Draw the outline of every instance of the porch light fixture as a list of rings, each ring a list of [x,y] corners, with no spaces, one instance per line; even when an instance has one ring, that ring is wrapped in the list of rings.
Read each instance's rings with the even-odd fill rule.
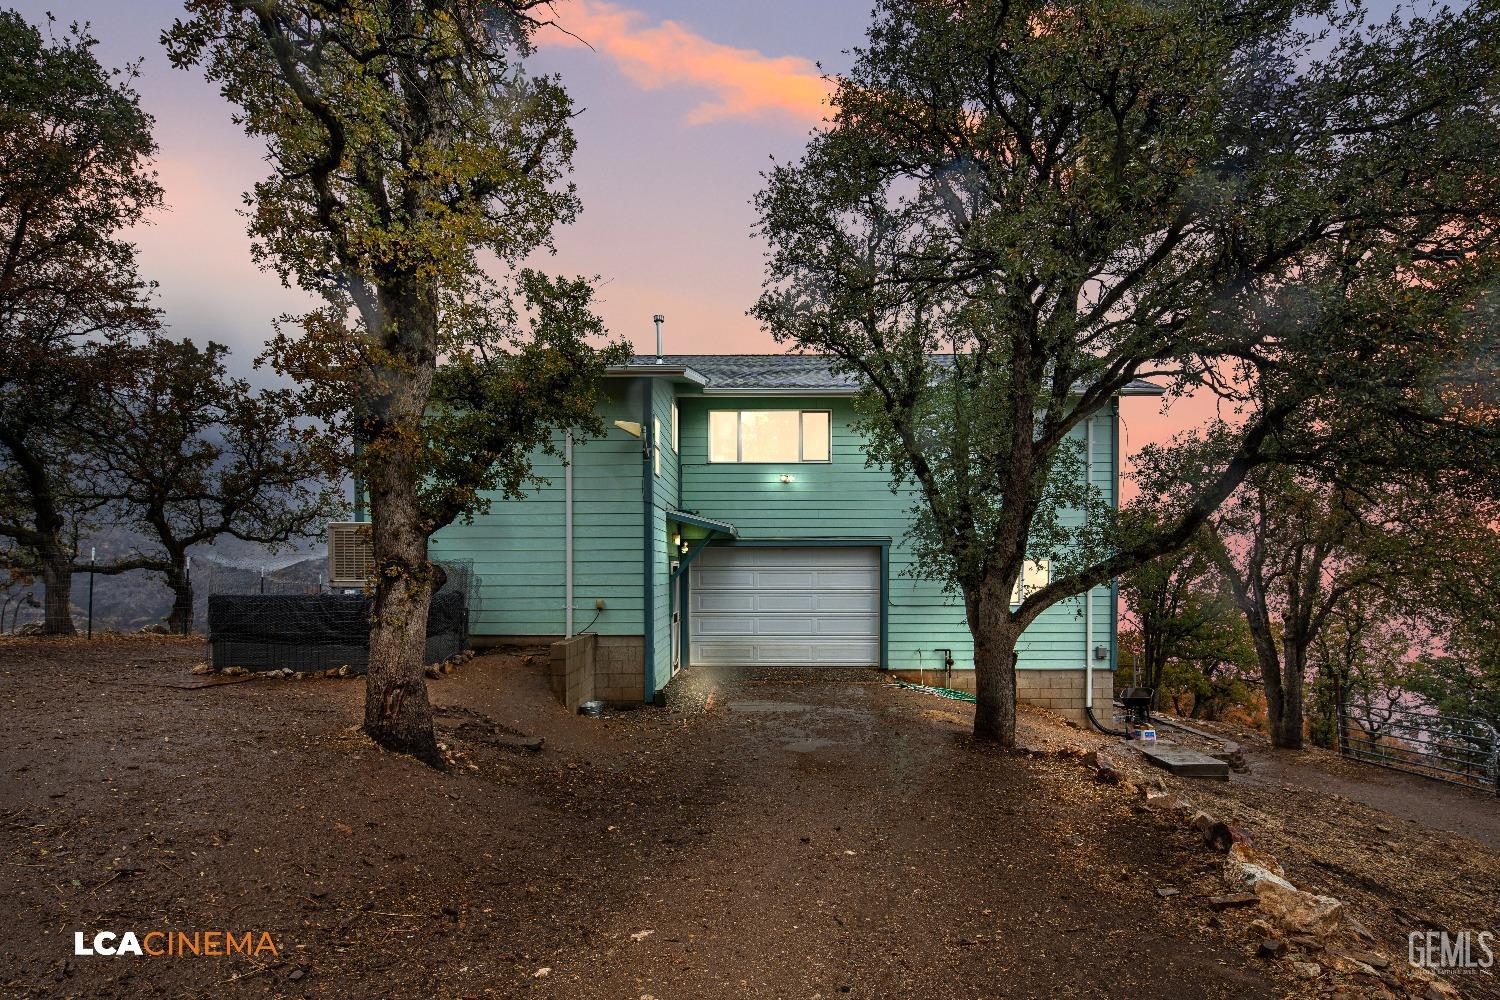
[[[780,477],[780,482],[784,484],[792,484],[795,480],[795,476],[792,474],[782,474]]]
[[[674,533],[672,538],[672,542],[673,546],[680,546],[682,541],[680,533]]]
[[[685,541],[680,541],[680,549],[681,553],[685,555],[689,552],[690,548],[689,543]]]

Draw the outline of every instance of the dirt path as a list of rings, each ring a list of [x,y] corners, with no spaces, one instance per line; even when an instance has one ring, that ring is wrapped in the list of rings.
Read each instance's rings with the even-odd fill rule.
[[[117,641],[0,644],[0,774],[0,996],[703,997],[1273,996],[1286,987],[1252,956],[1235,921],[1211,919],[1200,897],[1219,890],[1218,865],[1188,834],[1061,757],[1000,753],[968,744],[964,708],[884,686],[873,674],[726,684],[703,712],[704,688],[676,691],[673,706],[592,720],[571,717],[549,700],[538,668],[504,656],[483,657],[433,686],[444,740],[460,762],[451,775],[378,751],[358,733],[359,681],[257,681],[207,689],[184,689],[202,644],[125,638]],[[268,930],[279,944],[276,957],[73,958],[74,931],[168,929]],[[509,729],[545,735],[542,753],[522,755],[500,745]]]
[[[1337,794],[1439,833],[1452,833],[1468,837],[1500,853],[1500,798],[1376,766],[1345,760],[1325,751],[1313,750],[1300,753],[1277,751],[1263,744],[1253,743],[1245,747],[1253,781],[1282,785],[1292,783],[1331,794]]]

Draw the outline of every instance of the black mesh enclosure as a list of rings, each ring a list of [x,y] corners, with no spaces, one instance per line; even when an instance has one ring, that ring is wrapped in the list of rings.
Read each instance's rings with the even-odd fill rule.
[[[287,668],[297,671],[321,671],[347,665],[355,674],[365,672],[368,656],[368,623],[372,599],[364,595],[244,595],[214,594],[208,598],[208,624],[213,666],[220,669],[233,666],[259,672]],[[463,587],[446,587],[433,597],[427,625],[426,663],[442,662],[468,647],[468,599]]]

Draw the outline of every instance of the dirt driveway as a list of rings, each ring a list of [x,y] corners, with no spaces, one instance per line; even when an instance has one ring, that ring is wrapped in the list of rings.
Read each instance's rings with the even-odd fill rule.
[[[199,642],[137,639],[0,645],[0,770],[0,993],[7,996],[710,997],[1272,996],[1289,987],[1247,949],[1241,925],[1209,916],[1201,896],[1221,890],[1217,862],[1185,830],[1092,779],[1072,758],[997,752],[968,743],[964,708],[888,687],[873,673],[693,682],[675,692],[672,706],[591,720],[570,716],[548,699],[538,666],[510,656],[484,656],[432,686],[445,741],[460,763],[451,775],[379,751],[358,733],[359,680],[255,681],[198,689],[188,667],[205,656]],[[279,946],[276,957],[74,958],[75,931],[268,930]],[[503,745],[508,731],[543,734],[546,748],[528,756]]]

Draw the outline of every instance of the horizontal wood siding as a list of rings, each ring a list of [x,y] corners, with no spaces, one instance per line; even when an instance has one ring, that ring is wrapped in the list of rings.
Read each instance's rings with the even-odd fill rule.
[[[641,440],[613,426],[614,419],[640,421],[644,403],[638,382],[610,381],[601,411],[607,430],[603,438],[574,443],[574,495],[575,629],[584,631],[594,617],[596,599],[607,602],[591,630],[610,635],[641,635],[642,625],[642,474]],[[564,489],[562,460],[540,453],[534,457],[536,472],[547,480],[516,501],[492,497],[491,509],[468,523],[456,522],[433,535],[432,558],[472,560],[479,580],[477,606],[471,613],[471,630],[478,635],[562,635],[564,631]]]
[[[917,495],[913,492],[892,493],[888,469],[867,466],[861,439],[852,428],[853,412],[848,400],[836,398],[681,397],[681,474],[683,508],[735,524],[742,539],[890,538],[889,669],[942,668],[944,648],[952,649],[956,668],[973,669],[973,650],[961,598],[918,574],[906,531]],[[708,463],[708,412],[713,409],[828,409],[832,411],[832,463],[747,464]],[[1023,635],[1019,649],[1022,668],[1080,668],[1086,650],[1081,599],[1062,602],[1043,613]],[[1113,487],[1113,474],[1106,419],[1095,427],[1094,482]],[[1095,643],[1103,642],[1109,627],[1107,588],[1095,588]],[[794,483],[781,483],[783,473],[796,477]]]

